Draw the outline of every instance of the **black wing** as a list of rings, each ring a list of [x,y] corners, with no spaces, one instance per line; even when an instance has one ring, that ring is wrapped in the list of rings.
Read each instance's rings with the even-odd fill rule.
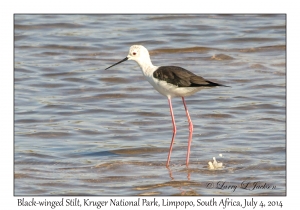
[[[175,66],[160,66],[153,74],[154,78],[165,81],[168,83],[170,83],[179,87],[202,87],[200,86],[208,87],[219,86],[223,86],[223,85],[206,80],[200,76],[198,76],[187,70],[183,68]]]

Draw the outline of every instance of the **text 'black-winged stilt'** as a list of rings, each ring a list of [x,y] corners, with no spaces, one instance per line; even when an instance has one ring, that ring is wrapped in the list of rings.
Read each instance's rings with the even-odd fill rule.
[[[225,86],[220,84],[209,81],[183,68],[175,66],[155,66],[152,64],[148,50],[142,45],[134,45],[130,47],[127,57],[105,69],[106,70],[116,65],[128,60],[133,60],[137,62],[140,66],[143,74],[148,82],[160,93],[168,98],[173,127],[173,135],[170,147],[167,161],[166,166],[169,167],[170,158],[174,141],[174,137],[176,133],[176,127],[175,120],[172,107],[171,98],[174,97],[181,97],[183,102],[189,124],[189,136],[187,152],[186,159],[186,164],[188,167],[189,160],[193,129],[193,125],[186,105],[184,97],[189,96],[204,88],[209,88],[219,86]]]

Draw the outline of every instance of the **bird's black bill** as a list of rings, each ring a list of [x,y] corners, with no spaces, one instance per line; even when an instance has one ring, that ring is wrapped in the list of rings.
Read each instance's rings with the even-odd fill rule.
[[[122,60],[112,65],[105,69],[106,70],[116,65],[128,60],[128,57],[127,57]]]

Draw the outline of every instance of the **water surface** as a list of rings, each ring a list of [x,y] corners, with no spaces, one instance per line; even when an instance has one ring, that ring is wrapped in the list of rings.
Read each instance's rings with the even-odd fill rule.
[[[15,119],[14,158],[14,195],[253,195],[286,195],[286,15],[210,15],[15,15],[14,46],[15,57],[14,86]],[[194,125],[190,164],[187,169],[185,163],[188,135],[188,124],[181,98],[172,99],[177,128],[170,168],[165,167],[169,146],[172,136],[172,126],[167,99],[155,91],[144,78],[138,65],[133,61],[128,61],[105,71],[103,69],[126,57],[129,47],[134,44],[143,44],[149,51],[154,65],[174,65],[183,67],[207,79],[230,86],[203,90],[185,99]],[[276,189],[241,190],[240,185],[245,182],[267,184]],[[214,157],[223,164],[225,168],[218,170],[208,170],[208,162]],[[237,190],[223,189],[219,184],[239,186]]]

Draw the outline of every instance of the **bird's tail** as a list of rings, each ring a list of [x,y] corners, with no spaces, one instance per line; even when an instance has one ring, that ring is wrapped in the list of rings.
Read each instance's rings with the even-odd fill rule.
[[[206,80],[206,82],[209,84],[206,86],[218,86],[231,87],[229,86],[228,86],[221,84],[210,81]]]

